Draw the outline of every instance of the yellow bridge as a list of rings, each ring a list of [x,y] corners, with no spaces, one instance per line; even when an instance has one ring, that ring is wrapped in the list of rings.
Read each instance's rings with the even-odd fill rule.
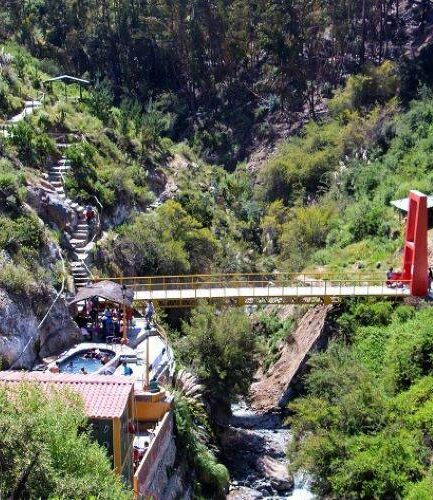
[[[232,302],[240,305],[249,304],[271,303],[276,304],[314,302],[320,301],[327,303],[342,297],[375,297],[402,298],[410,295],[409,281],[387,283],[383,273],[366,275],[360,273],[346,279],[330,274],[311,275],[281,273],[259,274],[255,273],[237,274],[220,274],[136,277],[108,278],[134,290],[134,299],[139,302],[151,300],[158,303],[159,307],[189,307],[195,305],[201,299],[216,302]]]

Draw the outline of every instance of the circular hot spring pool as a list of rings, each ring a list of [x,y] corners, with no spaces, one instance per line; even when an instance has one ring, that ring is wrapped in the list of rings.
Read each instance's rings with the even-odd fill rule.
[[[97,371],[107,364],[110,360],[114,358],[115,354],[113,351],[106,349],[89,349],[85,350],[82,350],[65,357],[58,365],[59,369],[61,373],[93,373]]]

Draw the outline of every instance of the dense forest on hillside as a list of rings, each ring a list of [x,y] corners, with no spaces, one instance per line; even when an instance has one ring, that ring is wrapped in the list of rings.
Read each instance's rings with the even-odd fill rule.
[[[266,120],[280,114],[279,122],[297,113],[323,111],[323,103],[349,74],[361,71],[367,63],[379,64],[387,59],[400,60],[401,94],[406,101],[414,96],[419,81],[431,81],[432,75],[428,63],[430,52],[424,44],[431,21],[432,5],[426,0],[407,2],[400,0],[362,0],[326,2],[306,0],[273,2],[262,0],[156,2],[141,0],[102,1],[52,0],[29,0],[25,2],[10,0],[0,7],[0,38],[7,39],[12,36],[40,59],[53,61],[62,71],[89,77],[108,90],[117,106],[124,99],[137,99],[142,107],[152,97],[173,117],[172,134],[176,140],[187,137],[207,160],[222,162],[232,168],[243,159],[259,136],[272,139],[273,130]],[[414,56],[419,55],[420,47],[425,49],[415,63]]]
[[[22,110],[26,100],[44,97],[42,108],[0,135],[0,288],[16,300],[26,297],[40,320],[47,311],[46,296],[59,290],[63,279],[72,272],[67,263],[71,253],[63,226],[39,208],[37,196],[46,183],[48,165],[61,154],[53,138],[59,133],[80,138],[64,152],[74,168],[65,177],[66,194],[81,204],[101,203],[101,232],[92,251],[92,271],[99,276],[125,276],[223,272],[332,272],[344,277],[375,270],[383,275],[386,266],[399,264],[403,225],[389,201],[406,196],[409,189],[433,192],[433,83],[431,30],[433,23],[433,6],[430,1],[370,0],[335,1],[191,0],[150,2],[142,0],[9,0],[0,4],[0,123]],[[293,468],[311,473],[318,494],[342,498],[428,498],[432,487],[431,379],[431,315],[428,307],[357,302],[342,303],[337,312],[337,334],[327,350],[312,359],[305,394],[291,406],[294,432]],[[240,394],[246,394],[259,358],[266,369],[277,359],[278,347],[294,326],[293,317],[285,322],[261,315],[262,333],[254,339],[242,311],[223,311],[218,315],[203,303],[171,337],[181,362],[200,376],[207,397],[225,409]],[[198,417],[179,396],[178,419],[189,462],[201,472],[204,486],[218,480],[220,496],[228,475],[205,446],[197,445],[193,430],[199,434],[208,423],[206,415]],[[44,80],[66,73],[91,81],[81,97],[72,89],[67,100],[61,87],[43,85]],[[67,259],[65,269],[60,265],[60,248]]]

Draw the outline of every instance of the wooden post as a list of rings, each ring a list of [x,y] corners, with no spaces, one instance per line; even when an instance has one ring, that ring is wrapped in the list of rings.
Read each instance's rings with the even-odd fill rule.
[[[123,307],[123,333],[122,331],[123,342],[126,343],[128,339],[127,336],[127,327],[126,310],[126,306],[125,302],[126,298],[126,286],[124,283],[122,286]]]
[[[144,390],[148,390],[149,388],[149,371],[150,373],[149,366],[149,355],[150,357],[149,348],[149,333],[146,339],[146,358],[145,377],[145,383]]]

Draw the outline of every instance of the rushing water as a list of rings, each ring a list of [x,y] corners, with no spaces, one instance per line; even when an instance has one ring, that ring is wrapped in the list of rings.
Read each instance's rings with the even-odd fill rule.
[[[230,491],[228,498],[234,500],[249,500],[271,498],[276,499],[281,498],[297,500],[309,500],[314,498],[308,487],[308,480],[301,476],[294,478],[294,486],[290,483],[289,478],[284,479],[284,471],[287,466],[286,450],[290,436],[290,430],[283,424],[281,415],[277,413],[264,415],[257,414],[242,401],[232,406],[233,415],[230,421],[230,426],[224,434],[223,443],[225,463],[229,469],[232,480]],[[271,464],[271,469],[277,471],[275,475],[264,472],[263,464]]]

